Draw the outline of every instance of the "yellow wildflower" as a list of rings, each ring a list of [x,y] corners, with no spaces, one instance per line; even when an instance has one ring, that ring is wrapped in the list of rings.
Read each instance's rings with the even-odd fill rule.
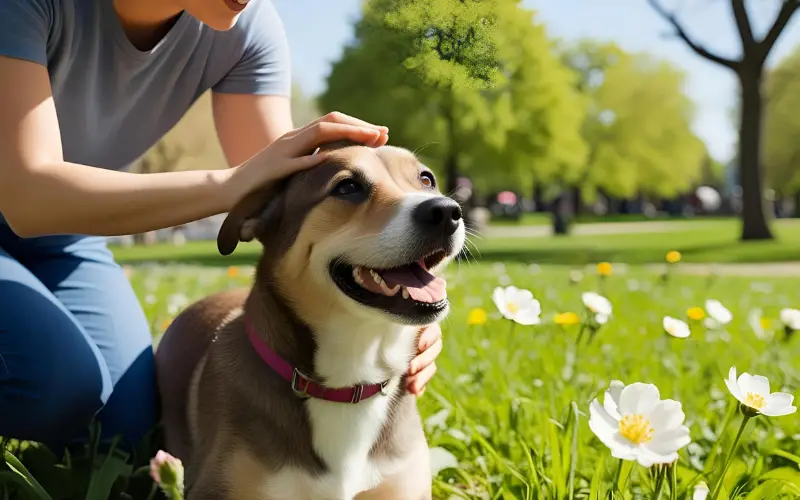
[[[227,273],[228,277],[233,278],[237,277],[239,274],[239,270],[236,266],[231,266],[227,268]]]
[[[487,319],[487,314],[485,310],[481,308],[475,308],[470,311],[468,317],[467,321],[468,325],[482,325],[486,323]]]
[[[673,251],[668,252],[666,255],[666,261],[671,264],[678,263],[681,259],[681,253],[673,250]]]
[[[572,312],[563,312],[555,315],[554,320],[555,324],[562,325],[574,325],[580,323],[580,318],[576,313]]]
[[[597,273],[602,276],[610,276],[612,273],[612,266],[610,263],[606,262],[601,262],[597,264]]]
[[[705,312],[702,308],[698,307],[692,307],[687,310],[687,315],[689,319],[697,321],[702,320],[705,316]]]

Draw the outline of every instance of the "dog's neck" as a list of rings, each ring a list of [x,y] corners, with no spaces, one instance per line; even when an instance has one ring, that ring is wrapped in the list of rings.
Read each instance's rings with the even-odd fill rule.
[[[323,325],[313,328],[299,319],[278,293],[267,284],[261,283],[254,286],[244,308],[244,313],[261,339],[271,349],[282,358],[308,376],[330,387],[345,387],[357,384],[380,383],[393,378],[400,378],[406,371],[415,350],[418,328],[394,324],[378,316],[370,319],[357,318],[346,313],[332,314],[324,318]]]
[[[273,351],[279,356],[305,374],[313,378],[317,376],[314,367],[314,359],[316,348],[313,335],[309,327],[301,322],[290,309],[268,285],[261,284],[257,281],[246,301],[244,307],[244,314],[261,340]]]

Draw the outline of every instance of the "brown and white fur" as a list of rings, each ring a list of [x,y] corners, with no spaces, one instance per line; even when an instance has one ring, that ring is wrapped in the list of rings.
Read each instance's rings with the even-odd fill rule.
[[[351,264],[380,269],[419,259],[437,248],[442,257],[429,271],[437,272],[462,249],[466,235],[460,218],[451,234],[437,233],[434,226],[421,228],[413,213],[420,204],[433,198],[451,208],[453,203],[431,185],[432,175],[408,150],[386,146],[378,148],[339,144],[324,148],[331,156],[323,164],[295,175],[277,187],[247,196],[227,217],[217,239],[221,254],[232,253],[238,241],[259,240],[264,246],[251,289],[221,292],[192,304],[174,320],[157,347],[156,360],[168,451],[185,462],[187,494],[190,500],[358,500],[385,499],[422,500],[432,498],[428,449],[414,398],[406,389],[405,378],[422,326],[441,320],[449,310],[449,305],[426,318],[400,317],[354,300],[336,284],[328,265],[341,257]],[[307,375],[331,388],[390,380],[387,396],[379,394],[355,404],[301,398],[263,362],[247,339],[243,321],[247,316],[268,346]],[[349,179],[367,188],[364,196],[339,196]]]

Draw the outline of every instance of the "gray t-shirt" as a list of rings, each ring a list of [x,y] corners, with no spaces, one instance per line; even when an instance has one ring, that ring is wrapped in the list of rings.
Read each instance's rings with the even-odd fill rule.
[[[133,162],[175,125],[197,98],[207,90],[223,93],[290,95],[291,84],[289,49],[281,21],[269,0],[252,0],[230,31],[216,32],[184,12],[163,39],[151,51],[141,52],[130,43],[114,10],[113,0],[0,0],[0,54],[36,62],[48,67],[61,133],[65,160],[108,169],[123,169]]]

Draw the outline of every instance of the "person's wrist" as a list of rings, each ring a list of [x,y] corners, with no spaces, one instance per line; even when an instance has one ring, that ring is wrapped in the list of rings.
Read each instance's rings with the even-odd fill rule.
[[[229,212],[241,198],[241,189],[238,185],[237,176],[234,175],[239,167],[227,168],[229,169],[214,170],[210,172],[210,179],[215,197],[218,203],[218,211],[221,213]]]

